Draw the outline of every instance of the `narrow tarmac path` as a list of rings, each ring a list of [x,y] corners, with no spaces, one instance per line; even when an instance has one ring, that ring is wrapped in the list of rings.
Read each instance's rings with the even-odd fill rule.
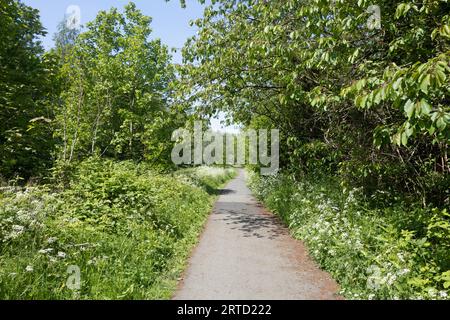
[[[278,218],[264,209],[252,195],[246,184],[244,171],[240,170],[238,176],[223,189],[203,232],[199,244],[192,254],[189,265],[173,299],[185,299],[189,300],[208,299],[240,300],[245,299],[340,299],[336,294],[338,287],[330,275],[318,268],[307,255],[306,249],[302,243],[292,238],[287,228],[282,225]]]

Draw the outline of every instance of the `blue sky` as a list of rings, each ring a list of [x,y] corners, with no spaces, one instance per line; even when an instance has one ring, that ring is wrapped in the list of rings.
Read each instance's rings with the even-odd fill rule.
[[[153,38],[161,38],[164,43],[172,48],[182,48],[186,40],[190,37],[194,35],[196,31],[195,26],[189,27],[189,21],[202,17],[204,6],[200,5],[197,0],[187,0],[187,6],[185,9],[181,8],[179,0],[172,0],[168,2],[164,0],[134,0],[138,8],[145,14],[153,18],[152,24],[153,34]],[[71,5],[75,5],[79,7],[81,12],[81,25],[93,20],[100,10],[107,10],[112,7],[123,8],[129,0],[40,0],[21,0],[26,4],[40,11],[41,20],[48,33],[43,40],[43,44],[47,49],[53,46],[52,38],[57,29],[57,24],[63,20],[67,8]],[[175,63],[181,63],[181,52],[173,53]]]
[[[168,2],[164,0],[134,0],[135,5],[145,14],[152,17],[152,34],[153,38],[159,38],[167,45],[171,48],[177,48],[177,52],[172,53],[174,62],[181,63],[182,59],[180,50],[187,39],[196,34],[196,28],[189,25],[189,21],[202,17],[204,6],[199,4],[197,0],[186,0],[186,8],[181,8],[180,0],[172,0]],[[79,6],[81,15],[81,25],[94,19],[98,12],[102,10],[107,10],[112,7],[122,9],[129,0],[21,0],[26,4],[40,11],[41,22],[48,32],[46,37],[42,41],[46,50],[53,46],[53,36],[57,29],[57,26],[64,18],[67,8],[72,5]],[[225,127],[220,124],[225,115],[221,114],[217,119],[211,119],[212,129],[221,131],[234,132],[239,131],[233,127]]]

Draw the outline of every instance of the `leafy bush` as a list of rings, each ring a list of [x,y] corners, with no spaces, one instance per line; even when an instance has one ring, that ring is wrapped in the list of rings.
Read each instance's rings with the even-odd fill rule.
[[[310,249],[310,253],[323,268],[331,273],[341,285],[344,296],[355,299],[448,299],[450,291],[450,215],[446,210],[432,209],[422,209],[418,206],[399,205],[377,209],[367,208],[364,204],[362,190],[356,189],[343,193],[338,182],[331,178],[321,180],[306,178],[301,181],[295,181],[291,176],[283,175],[262,177],[252,174],[250,180],[250,186],[258,197],[288,224],[297,238],[304,240]]]
[[[211,208],[211,198],[205,190],[183,180],[195,181],[193,168],[189,177],[178,172],[174,177],[154,173],[143,164],[137,165],[131,162],[117,162],[94,159],[88,159],[77,166],[70,180],[68,188],[61,192],[52,192],[44,187],[30,188],[20,191],[5,187],[0,195],[0,299],[145,299],[170,297],[190,251]],[[68,266],[79,266],[81,273],[81,289],[74,291],[67,288]],[[204,176],[213,188],[230,176],[230,172],[222,169],[217,169],[215,177]],[[198,185],[206,185],[203,179]]]

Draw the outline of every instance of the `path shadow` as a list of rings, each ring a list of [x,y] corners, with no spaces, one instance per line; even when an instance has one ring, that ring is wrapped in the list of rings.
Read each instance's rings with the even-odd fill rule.
[[[236,193],[236,191],[231,189],[220,189],[217,191],[218,195],[224,195]]]
[[[279,221],[277,217],[259,213],[249,212],[253,208],[243,208],[239,210],[222,208],[217,208],[215,211],[226,223],[234,225],[231,229],[241,231],[244,233],[244,237],[249,238],[253,237],[256,238],[262,238],[275,239],[281,236],[286,235],[286,231]]]
[[[200,183],[200,186],[210,195],[224,195],[234,193],[236,193],[236,191],[229,189],[217,189],[205,183]]]

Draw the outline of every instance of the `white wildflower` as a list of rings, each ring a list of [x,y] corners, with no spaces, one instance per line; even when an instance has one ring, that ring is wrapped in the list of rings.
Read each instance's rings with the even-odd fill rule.
[[[405,262],[404,257],[402,253],[398,253],[397,256],[401,262]]]
[[[24,226],[18,225],[13,225],[12,227],[13,231],[17,232],[18,233],[22,233],[24,230]]]
[[[51,252],[54,250],[51,248],[45,248],[47,249],[42,249],[38,251],[38,252],[42,254],[46,254]]]
[[[66,257],[66,253],[65,253],[61,251],[60,250],[57,254],[58,257],[64,259]]]
[[[407,268],[403,268],[405,269],[401,269],[398,273],[399,276],[405,275],[406,274],[410,272],[411,271]]]
[[[33,272],[34,270],[33,266],[29,265],[24,269],[28,272]]]
[[[51,237],[47,239],[47,243],[51,244],[52,243],[56,242],[57,240],[57,238],[55,237]]]
[[[437,290],[433,288],[429,288],[431,289],[428,289],[428,294],[429,296],[434,298],[435,297],[437,296]]]
[[[387,280],[387,284],[390,285],[392,285],[395,281],[397,278],[395,274],[390,274],[390,276],[388,276]]]

